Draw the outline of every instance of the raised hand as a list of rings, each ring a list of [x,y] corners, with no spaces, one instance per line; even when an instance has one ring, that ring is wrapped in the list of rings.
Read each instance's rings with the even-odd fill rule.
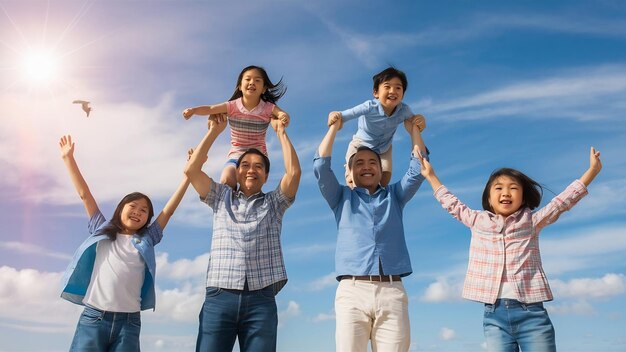
[[[74,144],[72,141],[71,135],[66,135],[68,136],[62,136],[59,143],[61,150],[62,158],[73,157],[74,149]]]

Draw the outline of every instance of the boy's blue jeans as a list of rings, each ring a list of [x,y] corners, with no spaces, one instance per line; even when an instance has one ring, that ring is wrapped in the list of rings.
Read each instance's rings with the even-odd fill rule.
[[[108,351],[115,352],[140,351],[140,343],[139,338],[141,326],[140,312],[130,313],[121,313],[101,311],[91,307],[85,307],[79,319],[70,350],[75,351],[103,352]]]
[[[538,352],[556,352],[555,332],[549,316],[542,303],[525,304],[513,299],[498,299],[495,304],[485,304],[485,310],[483,323],[488,352],[517,352],[521,351]]]
[[[241,351],[276,351],[278,317],[274,291],[272,286],[250,292],[246,286],[243,290],[233,290],[207,286],[205,300],[199,316],[199,330],[196,348],[196,352],[232,351],[236,338],[238,338]]]

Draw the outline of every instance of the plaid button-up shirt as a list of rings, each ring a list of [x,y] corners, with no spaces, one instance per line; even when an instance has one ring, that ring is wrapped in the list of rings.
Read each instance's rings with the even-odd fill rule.
[[[508,281],[515,292],[518,300],[525,303],[532,303],[552,300],[553,296],[543,269],[540,256],[538,238],[541,229],[557,220],[562,213],[570,209],[588,193],[583,183],[576,180],[541,209],[533,213],[526,206],[506,218],[487,211],[477,211],[469,208],[443,186],[437,189],[434,196],[450,214],[471,229],[471,239],[469,255],[469,262],[465,279],[462,296],[467,299],[492,304],[496,301],[502,280]]]
[[[283,214],[295,199],[286,197],[280,190],[280,186],[275,190],[266,194],[261,192],[249,197],[238,191],[234,191],[228,186],[213,182],[210,191],[202,201],[211,207],[214,213],[212,242],[206,282],[206,286],[243,290],[246,279],[249,290],[258,290],[274,284],[275,294],[286,284],[287,278],[280,240]]]

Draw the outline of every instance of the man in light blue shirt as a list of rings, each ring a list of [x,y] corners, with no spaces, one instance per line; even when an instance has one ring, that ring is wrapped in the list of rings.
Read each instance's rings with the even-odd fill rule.
[[[413,146],[413,154],[408,171],[399,182],[384,187],[380,186],[382,171],[380,156],[368,147],[360,147],[350,160],[349,165],[355,188],[340,185],[331,168],[332,147],[337,132],[341,127],[342,121],[331,125],[318,150],[318,154],[314,160],[314,170],[320,190],[334,213],[338,228],[336,255],[336,271],[339,284],[335,300],[336,324],[336,351],[367,351],[367,345],[371,337],[373,350],[407,351],[410,344],[410,331],[408,313],[408,298],[400,278],[412,274],[412,269],[404,235],[402,216],[403,208],[416,192],[424,179],[420,172],[418,153],[425,155],[425,146],[421,143]],[[412,135],[420,133],[417,125],[412,125]]]

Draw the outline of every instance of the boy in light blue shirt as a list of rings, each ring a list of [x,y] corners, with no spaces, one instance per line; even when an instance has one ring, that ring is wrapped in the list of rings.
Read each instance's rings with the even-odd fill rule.
[[[411,134],[411,125],[416,124],[421,132],[425,126],[424,116],[420,115],[414,115],[409,106],[402,102],[408,84],[406,76],[402,71],[390,67],[373,76],[373,94],[375,98],[349,109],[340,112],[336,111],[329,113],[328,127],[339,121],[341,129],[343,122],[358,118],[358,129],[349,145],[346,155],[346,177],[348,177],[348,170],[347,165],[350,158],[360,146],[366,146],[373,150],[380,155],[382,163],[382,171],[381,186],[385,186],[390,182],[392,171],[392,139],[398,125],[404,123],[405,127],[411,136],[413,145],[423,144],[420,134]]]

